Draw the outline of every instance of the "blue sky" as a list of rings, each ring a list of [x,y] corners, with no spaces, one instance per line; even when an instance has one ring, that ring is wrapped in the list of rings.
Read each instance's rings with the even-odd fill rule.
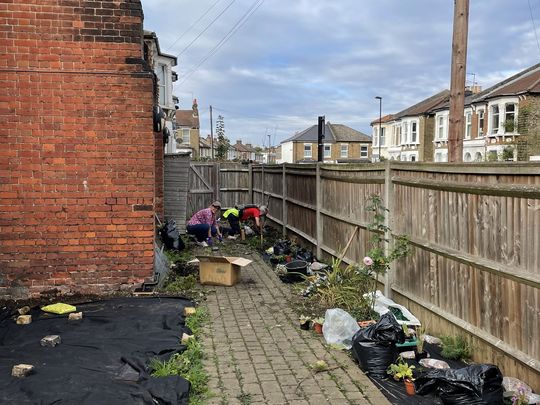
[[[453,14],[454,1],[450,0],[333,0],[142,0],[146,29],[157,32],[162,51],[179,57],[176,69],[179,76],[174,93],[181,98],[180,109],[190,109],[192,98],[198,98],[202,136],[210,132],[209,104],[214,108],[214,124],[219,113],[224,117],[226,136],[234,143],[237,139],[262,146],[274,145],[317,122],[317,116],[325,114],[327,121],[346,125],[371,135],[370,122],[378,117],[379,105],[374,96],[383,96],[383,114],[394,113],[449,87]],[[471,0],[470,5],[467,68],[467,83],[474,81],[485,88],[540,61],[540,0]]]

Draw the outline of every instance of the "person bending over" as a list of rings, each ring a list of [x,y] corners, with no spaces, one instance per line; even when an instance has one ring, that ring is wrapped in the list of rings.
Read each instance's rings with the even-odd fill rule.
[[[260,218],[268,214],[268,209],[266,205],[262,205],[258,207],[254,206],[250,206],[238,209],[239,208],[232,208],[224,212],[223,217],[226,218],[229,223],[230,227],[229,234],[234,235],[240,234],[240,228],[241,230],[240,222],[244,222],[252,218],[254,220],[256,227],[256,231],[262,234],[262,222]]]
[[[209,207],[196,212],[188,222],[186,226],[187,233],[195,236],[199,245],[204,246],[209,246],[212,242],[212,236],[217,236],[221,241],[222,235],[216,221],[216,213],[221,207],[220,201],[214,201]]]

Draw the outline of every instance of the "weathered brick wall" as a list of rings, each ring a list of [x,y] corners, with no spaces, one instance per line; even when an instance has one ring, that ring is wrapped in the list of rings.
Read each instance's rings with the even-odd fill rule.
[[[43,291],[55,289],[63,293],[76,292],[102,293],[138,283],[152,275],[153,258],[155,167],[155,141],[152,125],[153,81],[142,60],[142,8],[139,0],[110,1],[102,0],[21,0],[0,3],[0,219],[0,298],[19,298],[38,295]]]
[[[519,104],[518,131],[520,135],[517,140],[518,160],[523,160],[528,161],[530,156],[535,155],[540,155],[540,96],[529,96]]]

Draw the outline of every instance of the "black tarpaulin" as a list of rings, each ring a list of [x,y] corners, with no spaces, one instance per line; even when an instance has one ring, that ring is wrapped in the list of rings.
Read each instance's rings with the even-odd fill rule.
[[[144,298],[121,298],[78,304],[77,311],[83,311],[83,319],[79,321],[68,321],[68,315],[47,314],[36,308],[31,311],[32,323],[28,325],[17,325],[13,317],[0,313],[0,403],[13,404],[183,404],[188,404],[189,382],[178,376],[156,378],[151,376],[148,367],[150,359],[157,357],[165,361],[173,354],[183,351],[185,347],[179,343],[183,332],[191,333],[184,323],[183,308],[190,303],[184,299],[148,297]],[[22,363],[34,365],[35,373],[25,378],[11,377],[12,366]],[[60,335],[61,343],[55,347],[41,347],[40,340],[47,335]]]

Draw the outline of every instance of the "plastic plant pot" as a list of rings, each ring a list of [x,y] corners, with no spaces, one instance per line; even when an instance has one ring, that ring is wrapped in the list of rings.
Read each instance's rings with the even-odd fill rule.
[[[406,393],[411,396],[415,395],[415,386],[413,381],[409,379],[405,379],[404,382]]]

